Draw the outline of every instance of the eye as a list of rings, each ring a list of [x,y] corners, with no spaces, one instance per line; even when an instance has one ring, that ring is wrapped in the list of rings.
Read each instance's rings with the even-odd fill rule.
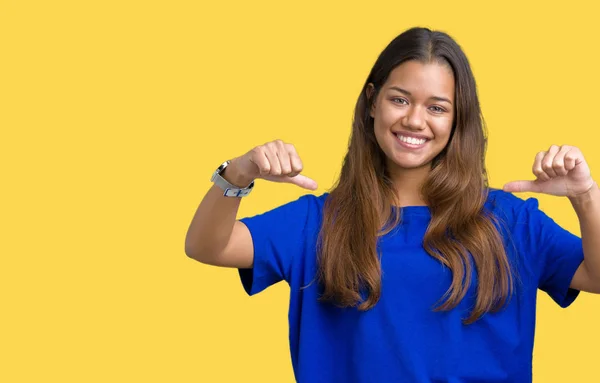
[[[405,99],[396,97],[391,99],[393,100],[392,101],[395,103],[399,103],[398,102],[395,101],[398,100],[400,101],[400,103],[405,102],[407,105],[408,103]]]
[[[435,113],[441,113],[445,112],[445,109],[442,108],[438,106],[433,106],[432,105],[431,110],[432,108]]]

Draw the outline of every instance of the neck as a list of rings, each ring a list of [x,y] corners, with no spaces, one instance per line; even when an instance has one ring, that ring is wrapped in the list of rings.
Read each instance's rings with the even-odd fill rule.
[[[426,205],[421,194],[421,188],[431,170],[428,166],[411,169],[400,169],[396,167],[389,167],[389,172],[395,187],[399,207],[408,206],[421,206]]]

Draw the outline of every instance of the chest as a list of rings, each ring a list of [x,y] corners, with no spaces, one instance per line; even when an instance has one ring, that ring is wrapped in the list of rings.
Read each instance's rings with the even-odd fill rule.
[[[453,274],[451,269],[429,254],[423,247],[423,239],[426,229],[426,225],[406,224],[400,226],[386,236],[380,238],[378,245],[378,251],[381,263],[382,279],[382,293],[388,301],[392,300],[399,305],[410,305],[413,309],[416,305],[429,311],[435,303],[441,303],[441,299],[451,286]],[[467,293],[460,306],[471,307],[476,297],[476,288],[478,280],[475,265],[471,262],[471,281]]]

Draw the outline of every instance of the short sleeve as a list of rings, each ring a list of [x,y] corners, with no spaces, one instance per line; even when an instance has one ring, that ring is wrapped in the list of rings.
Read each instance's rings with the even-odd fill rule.
[[[311,195],[305,195],[294,201],[285,204],[264,213],[254,216],[240,219],[247,227],[251,233],[254,251],[253,268],[239,269],[239,273],[242,284],[248,295],[253,295],[262,291],[268,287],[283,280],[290,282],[290,277],[293,260],[302,255],[305,245],[306,226],[312,205],[310,201]]]
[[[539,209],[538,199],[530,198],[520,203],[515,209],[518,231],[520,241],[525,241],[524,245],[533,264],[533,268],[539,277],[538,288],[545,292],[561,307],[567,307],[575,300],[580,291],[569,288],[575,272],[583,260],[583,247],[581,238],[571,233],[560,226],[552,219]]]

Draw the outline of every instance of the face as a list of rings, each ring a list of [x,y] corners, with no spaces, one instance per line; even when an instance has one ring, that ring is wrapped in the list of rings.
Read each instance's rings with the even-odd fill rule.
[[[423,64],[417,61],[412,60],[403,63],[392,71],[379,93],[370,112],[374,120],[374,131],[378,144],[387,157],[389,170],[392,174],[412,169],[430,169],[432,160],[443,150],[449,141],[454,115],[454,101],[455,86],[453,74],[449,67],[435,63]],[[374,89],[370,83],[367,91],[370,97],[373,93]]]

